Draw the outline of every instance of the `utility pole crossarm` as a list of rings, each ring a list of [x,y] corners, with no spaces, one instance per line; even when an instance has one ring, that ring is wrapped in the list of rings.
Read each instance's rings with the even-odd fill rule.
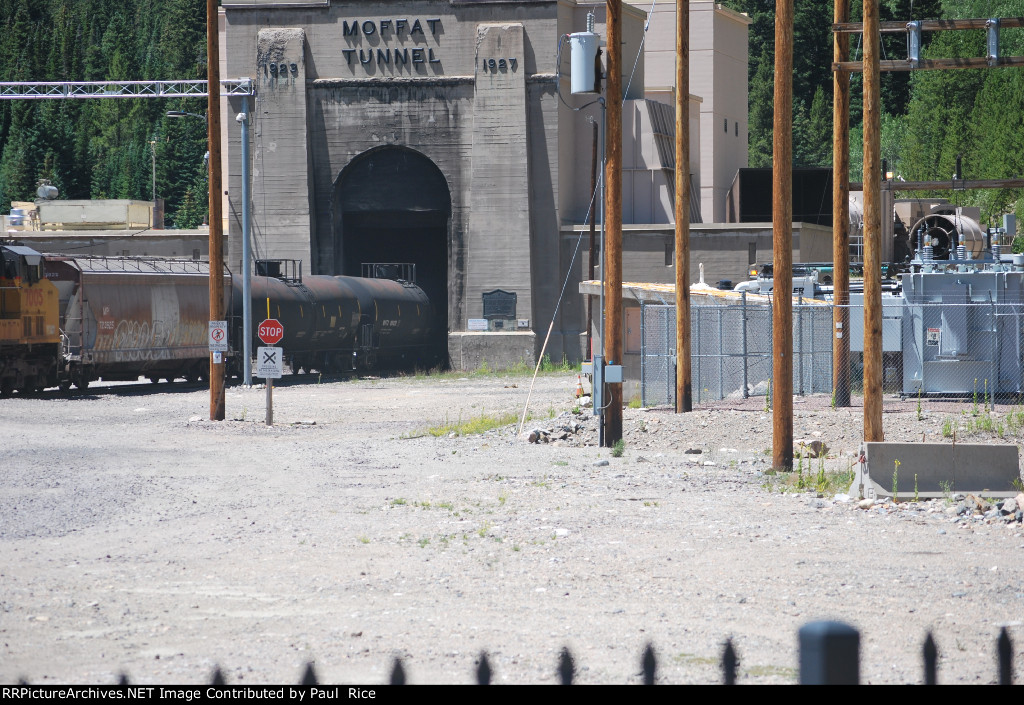
[[[881,183],[881,189],[891,191],[925,191],[991,189],[1009,189],[1024,188],[1024,178],[1004,178],[1000,179],[954,179],[942,181],[904,181],[889,179],[884,179]],[[850,190],[857,191],[863,191],[863,182],[850,182]]]
[[[919,21],[921,31],[966,30],[986,29],[991,19],[934,19]],[[897,21],[879,21],[879,28],[881,33],[893,33],[906,32],[908,29],[906,21]],[[863,33],[863,22],[844,22],[832,24],[832,31],[838,33]],[[998,19],[1001,28],[1013,28],[1024,27],[1024,17],[1011,17]]]
[[[129,81],[0,82],[0,99],[79,99],[102,98],[197,98],[208,96],[207,80]],[[250,78],[220,80],[221,96],[248,96],[254,94],[254,81]]]
[[[1024,66],[1024,57],[1012,56],[1001,56],[991,59],[984,57],[962,57],[927,59],[919,59],[915,65],[909,60],[879,60],[879,66],[881,72],[929,70],[962,69],[978,69],[996,67]],[[833,72],[842,71],[857,73],[863,71],[862,61],[849,61],[847,62],[832,62]]]

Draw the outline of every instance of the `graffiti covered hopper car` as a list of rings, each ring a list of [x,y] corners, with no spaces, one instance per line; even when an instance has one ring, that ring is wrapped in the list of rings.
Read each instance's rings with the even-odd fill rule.
[[[65,339],[62,386],[72,383],[83,389],[92,380],[135,380],[144,375],[154,381],[163,378],[199,379],[208,373],[209,270],[206,262],[122,258],[48,257],[46,276],[60,291],[61,326]]]

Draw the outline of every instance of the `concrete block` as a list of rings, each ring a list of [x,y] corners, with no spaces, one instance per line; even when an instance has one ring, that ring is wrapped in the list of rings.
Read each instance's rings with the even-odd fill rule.
[[[258,107],[259,114],[252,168],[252,202],[259,205],[262,212],[257,217],[259,231],[265,242],[274,242],[272,256],[300,260],[304,263],[304,271],[310,271],[312,231],[310,208],[309,158],[307,132],[306,69],[306,39],[304,29],[271,27],[259,30],[256,42]],[[231,252],[241,253],[240,232],[231,245]]]
[[[449,333],[449,352],[452,369],[470,371],[479,369],[486,363],[487,369],[500,370],[523,364],[533,368],[536,364],[536,335],[533,331],[501,333],[497,332],[463,332]]]
[[[1018,494],[1013,482],[1020,479],[1018,446],[1010,444],[915,443],[870,442],[862,444],[861,456],[850,494],[867,497],[892,497],[895,473],[897,495],[905,500],[914,497],[916,479],[917,495],[921,498],[943,497],[945,492],[982,494],[987,497],[1011,497]]]
[[[496,288],[517,293],[519,310],[527,317],[533,318],[530,233],[529,166],[530,154],[527,130],[526,72],[523,66],[504,61],[492,68],[489,62],[492,57],[524,56],[524,26],[520,23],[482,24],[477,27],[472,145],[473,150],[465,291],[465,301],[469,319],[482,317],[482,293]]]

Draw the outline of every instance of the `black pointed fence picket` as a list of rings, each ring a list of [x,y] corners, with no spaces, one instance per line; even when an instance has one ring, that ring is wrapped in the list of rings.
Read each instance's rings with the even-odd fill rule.
[[[855,685],[860,683],[859,662],[859,632],[854,628],[838,621],[811,622],[799,630],[799,683],[803,685]],[[1013,652],[1011,640],[1005,626],[1001,631],[996,644],[997,684],[1011,686],[1013,677]],[[922,648],[923,682],[927,685],[938,684],[938,649],[932,634],[928,632]],[[721,665],[723,685],[733,685],[737,683],[739,661],[731,639],[724,643]],[[573,684],[576,674],[576,662],[568,648],[563,648],[557,664],[558,681],[565,686]],[[652,645],[648,643],[641,657],[642,684],[653,685],[657,683],[657,657]],[[487,653],[481,652],[476,669],[476,684],[491,685],[494,672]],[[401,658],[395,658],[388,685],[407,685],[405,669]],[[303,686],[315,686],[319,684],[313,665],[308,663],[299,684]],[[219,666],[212,674],[211,685],[220,686],[227,685]],[[129,685],[128,676],[122,675],[118,684]]]

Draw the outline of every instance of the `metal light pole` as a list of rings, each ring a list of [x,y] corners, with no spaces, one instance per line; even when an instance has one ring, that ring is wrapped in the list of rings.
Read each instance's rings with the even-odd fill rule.
[[[248,116],[249,118],[248,97],[242,96],[241,103],[242,111],[235,118],[241,127],[242,189],[242,221],[243,237],[242,241],[243,335],[243,381],[246,386],[252,386],[252,331],[251,262],[250,225],[251,221],[250,196],[250,168]]]
[[[211,149],[207,150],[204,159],[207,163],[210,194],[209,216],[210,238],[210,320],[223,320],[223,264],[222,223],[220,217],[220,199],[221,185],[219,162],[219,140],[215,140],[218,153],[216,162]],[[236,117],[242,127],[243,157],[243,227],[244,233],[243,260],[249,264],[248,206],[249,202],[247,96],[242,95],[243,112]],[[249,273],[247,265],[243,272],[244,319],[243,348],[245,383],[251,386],[251,307],[249,292]],[[224,396],[223,363],[215,363],[211,353],[211,420],[224,420]],[[211,121],[205,115],[179,110],[166,111],[166,116],[172,118],[193,117],[201,120],[207,125],[208,147],[213,147],[215,141],[212,136]],[[218,301],[214,301],[214,288],[219,288]],[[208,97],[208,111],[214,103],[213,97]],[[219,262],[216,275],[214,269],[215,260]],[[211,73],[209,85],[215,85]],[[215,364],[220,370],[219,374],[215,373]],[[215,176],[217,183],[214,190],[214,181]],[[218,214],[215,219],[215,208]],[[219,279],[219,285],[214,282]]]
[[[152,163],[152,200],[155,205],[156,197],[156,181],[155,158],[155,149],[156,139],[149,141],[151,147]]]

